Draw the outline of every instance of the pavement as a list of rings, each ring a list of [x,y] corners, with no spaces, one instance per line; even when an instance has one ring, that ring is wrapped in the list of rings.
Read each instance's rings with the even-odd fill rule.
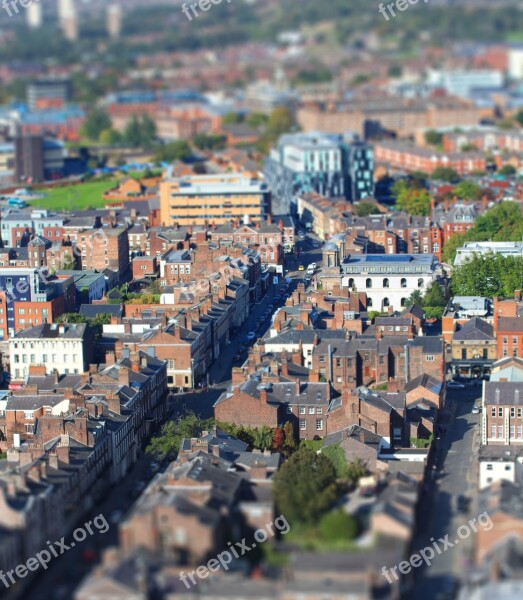
[[[459,580],[460,576],[471,562],[474,540],[474,533],[468,521],[477,516],[478,467],[476,459],[479,442],[479,427],[480,415],[472,415],[471,410],[474,404],[481,397],[481,388],[468,387],[464,389],[448,389],[448,396],[451,402],[449,420],[445,435],[438,441],[435,462],[438,468],[429,484],[418,524],[418,531],[413,540],[412,555],[446,535],[453,545],[445,549],[445,544],[438,543],[444,551],[440,554],[436,552],[431,566],[423,566],[413,570],[414,581],[410,600],[428,600],[454,597],[446,594],[446,590]],[[457,499],[461,494],[472,499],[467,513],[462,513],[457,510]],[[458,534],[459,526],[466,526],[470,531],[470,535],[466,537],[466,529],[460,529],[463,539]]]

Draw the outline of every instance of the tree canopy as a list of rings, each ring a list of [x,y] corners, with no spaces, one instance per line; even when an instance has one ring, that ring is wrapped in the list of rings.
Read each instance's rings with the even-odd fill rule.
[[[274,476],[273,489],[273,494],[278,511],[286,515],[287,521],[308,524],[315,524],[332,506],[337,496],[336,471],[332,462],[328,457],[303,447],[296,451]]]
[[[430,215],[431,197],[427,190],[417,184],[410,184],[403,180],[399,180],[393,186],[392,191],[396,198],[396,207],[400,210],[404,211],[409,214],[415,216],[426,216]]]
[[[442,258],[444,262],[451,264],[455,257],[457,248],[461,246],[468,241],[520,241],[523,236],[523,213],[519,205],[513,202],[502,202],[494,207],[483,215],[477,218],[472,228],[463,234],[456,234],[450,240],[445,243]]]
[[[475,255],[469,260],[454,269],[452,276],[451,287],[454,294],[466,296],[505,297],[513,297],[514,290],[523,288],[523,258],[511,256],[505,257],[499,254],[491,253],[484,256]]]
[[[162,426],[160,433],[153,437],[145,451],[160,458],[175,458],[179,450],[182,439],[196,437],[200,436],[202,432],[209,429],[213,426],[214,420],[212,419],[203,420],[193,413],[189,413],[180,419],[169,421]]]
[[[106,130],[111,130],[112,124],[109,114],[103,110],[98,108],[94,108],[87,117],[81,129],[81,134],[90,140],[94,141],[98,141],[102,132]]]
[[[433,172],[431,176],[431,180],[437,180],[446,182],[451,183],[458,183],[461,179],[460,175],[453,169],[448,167],[437,167]]]

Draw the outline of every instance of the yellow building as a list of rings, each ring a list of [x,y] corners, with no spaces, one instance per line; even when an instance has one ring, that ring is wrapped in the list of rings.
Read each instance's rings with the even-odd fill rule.
[[[167,226],[176,224],[185,225],[225,224],[231,221],[261,220],[270,211],[270,192],[268,184],[252,173],[237,173],[207,175],[191,175],[178,178],[166,177],[160,184],[160,207],[162,224]]]

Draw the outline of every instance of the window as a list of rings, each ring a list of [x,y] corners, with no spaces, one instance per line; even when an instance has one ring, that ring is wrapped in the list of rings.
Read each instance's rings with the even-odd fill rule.
[[[389,288],[389,279],[387,278],[386,277],[383,281],[383,287],[385,288]]]
[[[498,438],[503,438],[504,433],[503,432],[503,425],[498,425]]]
[[[514,438],[515,436],[515,427],[514,425],[510,425],[510,438]]]
[[[496,438],[496,425],[492,425],[491,428],[491,438]]]
[[[522,432],[522,427],[523,426],[519,425],[517,427],[517,438],[520,439],[522,438],[523,430]]]
[[[34,425],[32,424],[25,424],[25,433],[29,435],[32,435],[34,432]]]
[[[293,412],[292,407],[288,405],[287,408],[287,414],[293,414]]]
[[[498,417],[502,417],[503,415],[503,409],[502,407],[498,407]]]
[[[434,360],[434,355],[427,355],[426,357],[426,361],[429,362],[433,362]]]
[[[305,419],[301,419],[300,422],[300,430],[306,430],[306,421]]]
[[[369,277],[367,280],[366,278],[366,287],[367,289],[372,288],[372,281]]]
[[[517,411],[517,416],[520,417],[522,416],[522,408],[518,408]]]
[[[491,412],[491,416],[494,417],[496,416],[496,408],[494,407],[492,407]]]
[[[510,417],[515,417],[515,409],[516,408],[512,407],[510,409]]]
[[[406,278],[402,278],[400,284],[402,288],[406,288],[407,286],[407,282]]]
[[[24,411],[24,418],[27,419],[33,419],[34,412],[32,411]]]
[[[322,407],[317,407],[316,410],[316,414],[322,414]]]
[[[300,406],[299,408],[299,412],[301,415],[306,414],[306,407],[304,406]]]
[[[493,465],[491,464],[487,464],[486,467],[487,470],[493,470]]]
[[[316,430],[320,431],[323,430],[323,419],[317,419],[316,422]]]
[[[315,414],[315,408],[316,407],[312,406],[310,407],[309,408],[309,414],[311,415]]]

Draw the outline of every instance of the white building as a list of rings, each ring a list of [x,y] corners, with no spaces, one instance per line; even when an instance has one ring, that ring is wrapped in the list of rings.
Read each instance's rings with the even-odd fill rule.
[[[46,373],[51,374],[56,370],[60,374],[80,374],[86,371],[90,362],[94,344],[90,328],[84,323],[78,324],[44,324],[20,331],[13,337],[9,339],[10,369],[12,380],[24,380],[28,375],[30,365],[42,365],[46,367]]]
[[[498,446],[488,445],[481,448],[479,454],[479,489],[481,490],[501,480],[506,480],[515,483],[523,483],[523,448],[519,446],[508,445],[504,446]]]
[[[514,46],[509,49],[508,58],[508,72],[511,79],[519,80],[523,79],[523,46]]]
[[[414,291],[419,290],[423,295],[436,276],[435,272],[437,261],[433,254],[390,254],[388,255],[350,255],[346,257],[341,266],[342,272],[341,286],[355,291],[367,293],[367,305],[371,310],[386,311],[390,306],[394,310],[399,310],[406,305],[407,299]]]
[[[464,97],[469,97],[474,91],[483,90],[501,89],[504,85],[504,76],[503,71],[482,69],[476,70],[436,71],[429,71],[427,84],[432,87],[442,88],[446,90],[449,95],[454,95]]]
[[[458,248],[454,262],[454,266],[458,266],[471,259],[476,255],[481,257],[490,253],[499,254],[505,257],[512,256],[519,257],[523,257],[523,242],[497,242],[488,241],[484,242],[466,242],[463,246]]]

